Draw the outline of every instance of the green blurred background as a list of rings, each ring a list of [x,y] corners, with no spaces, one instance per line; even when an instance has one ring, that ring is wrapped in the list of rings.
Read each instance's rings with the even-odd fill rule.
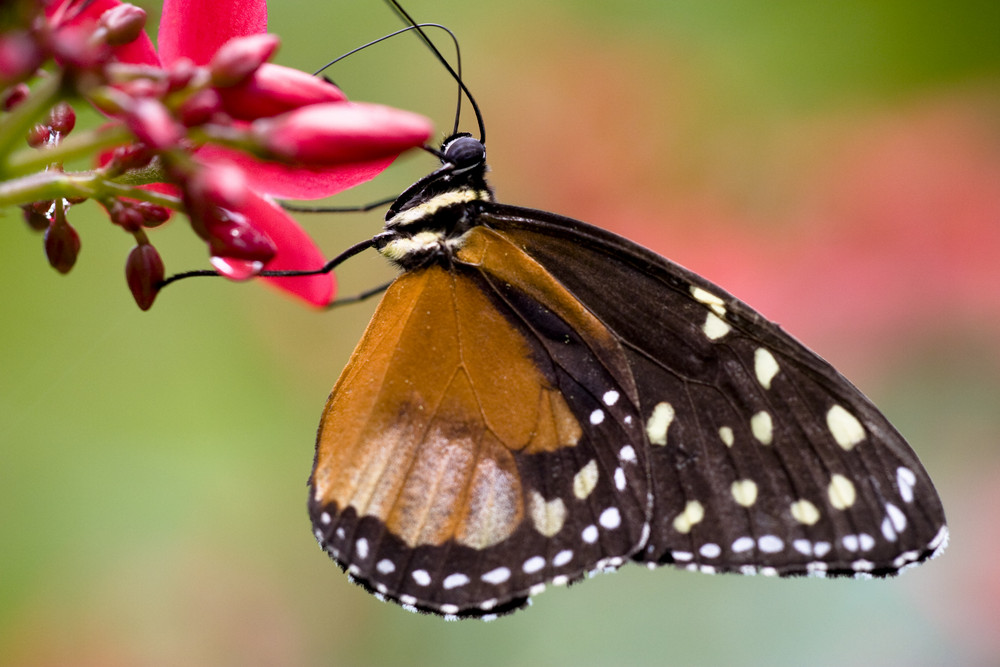
[[[857,381],[907,436],[938,484],[953,530],[946,556],[893,581],[863,582],[720,577],[634,567],[540,596],[531,609],[492,623],[448,623],[383,604],[351,584],[314,544],[304,506],[315,428],[325,397],[363,329],[374,303],[317,314],[260,286],[193,280],[167,289],[148,314],[134,308],[121,271],[131,241],[88,203],[71,211],[84,243],[80,261],[68,277],[46,265],[39,238],[8,211],[0,225],[0,665],[1000,665],[1000,267],[1000,3],[989,1],[710,2],[646,0],[473,3],[451,0],[411,0],[405,5],[419,20],[444,22],[461,37],[467,81],[485,112],[493,182],[504,201],[557,211],[622,232],[710,277],[781,323]],[[453,120],[454,86],[415,39],[402,37],[341,62],[328,74],[353,97],[424,112],[444,134]],[[284,2],[271,6],[270,28],[285,40],[277,61],[308,70],[399,25],[381,1]],[[380,230],[380,216],[317,216],[304,224],[330,255]],[[339,202],[358,203],[391,195],[434,166],[429,156],[414,153]],[[206,266],[205,251],[181,221],[151,234],[172,272]],[[349,264],[339,275],[346,295],[393,275],[377,256]]]

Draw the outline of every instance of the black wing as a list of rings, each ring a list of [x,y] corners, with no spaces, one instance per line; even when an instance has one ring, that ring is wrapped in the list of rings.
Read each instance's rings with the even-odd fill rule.
[[[929,476],[908,444],[872,403],[834,368],[748,306],[701,277],[617,235],[568,218],[512,206],[486,204],[478,221],[500,233],[537,261],[612,332],[625,351],[637,393],[643,428],[629,445],[644,452],[649,461],[654,499],[648,540],[632,558],[652,564],[670,563],[693,570],[751,574],[890,575],[940,553],[948,539],[943,509]]]

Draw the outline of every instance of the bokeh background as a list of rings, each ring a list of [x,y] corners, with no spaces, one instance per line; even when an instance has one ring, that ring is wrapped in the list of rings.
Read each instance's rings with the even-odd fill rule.
[[[453,0],[410,0],[405,5],[420,20],[446,23],[461,37],[467,81],[485,112],[494,185],[505,201],[568,214],[628,235],[720,283],[783,325],[839,367],[877,402],[910,440],[939,486],[950,520],[953,542],[944,557],[892,581],[862,582],[721,577],[633,567],[539,596],[531,609],[492,623],[447,623],[381,603],[351,584],[315,545],[304,509],[314,433],[323,402],[374,307],[373,302],[318,314],[257,285],[189,281],[167,289],[148,314],[135,309],[121,272],[131,241],[87,203],[71,212],[84,241],[81,258],[70,275],[61,277],[46,265],[39,238],[8,211],[0,224],[0,665],[207,665],[995,665],[1000,664],[1000,92],[1000,3],[983,0],[846,0],[836,3],[651,0],[472,3]],[[454,85],[417,40],[403,36],[353,57],[328,72],[351,96],[425,112],[445,134],[453,121]],[[308,70],[399,25],[381,2],[284,0],[271,6],[271,29],[285,39],[277,61]],[[304,222],[330,255],[380,230],[379,215],[317,216]],[[429,155],[404,157],[376,182],[338,198],[347,205],[392,195],[434,166]],[[204,249],[181,221],[152,234],[171,271],[205,267]],[[376,256],[358,259],[340,272],[343,294],[353,293],[393,275]]]

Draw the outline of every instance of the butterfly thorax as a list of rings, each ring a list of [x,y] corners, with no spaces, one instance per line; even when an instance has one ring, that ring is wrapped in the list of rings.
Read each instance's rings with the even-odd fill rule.
[[[405,270],[435,262],[448,262],[462,246],[465,234],[477,224],[478,212],[482,203],[494,201],[493,193],[486,181],[485,149],[479,141],[467,134],[458,134],[446,140],[441,148],[442,166],[406,190],[387,211],[385,231],[376,237],[375,244],[380,253]]]

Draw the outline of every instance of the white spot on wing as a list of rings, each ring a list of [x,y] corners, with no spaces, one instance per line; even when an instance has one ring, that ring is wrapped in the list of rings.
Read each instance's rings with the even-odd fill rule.
[[[615,390],[610,390],[605,392],[602,398],[603,402],[609,407],[615,405],[621,395]]]
[[[501,566],[489,571],[481,576],[481,579],[486,582],[496,585],[506,582],[511,577],[511,571],[506,567]]]
[[[699,553],[706,558],[715,558],[721,555],[721,548],[718,544],[712,543],[707,543],[700,546]]]
[[[447,576],[442,583],[443,588],[448,590],[466,585],[470,581],[468,576],[462,573],[454,573]]]
[[[420,586],[428,586],[431,582],[431,578],[428,572],[422,569],[417,569],[419,570],[415,570],[410,574],[416,584]]]
[[[523,572],[530,574],[537,572],[543,568],[545,564],[545,559],[540,556],[533,556],[525,561],[522,566]]]
[[[385,559],[381,559],[376,565],[377,571],[383,574],[390,574],[395,571],[395,566],[391,560]]]
[[[581,538],[584,542],[592,544],[596,542],[598,538],[598,528],[592,524],[587,526],[582,530],[581,534]]]
[[[626,478],[623,469],[619,467],[615,469],[614,474],[614,480],[616,488],[621,491],[625,489],[626,483]]]
[[[599,523],[607,529],[614,529],[619,527],[621,523],[621,518],[619,510],[614,507],[609,507],[602,512],[599,518]]]
[[[913,489],[916,483],[916,477],[911,469],[904,467],[899,467],[896,472],[897,484],[899,489],[900,495],[904,502],[910,503],[914,500]]]
[[[605,418],[605,414],[603,410],[599,409],[594,409],[590,415],[589,420],[592,425],[597,425],[602,424]]]
[[[762,552],[769,553],[779,553],[784,547],[784,543],[780,538],[774,535],[765,535],[758,538],[757,545]]]
[[[567,564],[572,560],[573,552],[567,549],[568,550],[563,550],[558,553],[553,557],[552,562],[554,566],[559,567],[563,566]]]
[[[637,458],[636,453],[634,449],[631,445],[626,445],[622,447],[619,453],[619,457],[621,461],[633,463],[637,462]]]

